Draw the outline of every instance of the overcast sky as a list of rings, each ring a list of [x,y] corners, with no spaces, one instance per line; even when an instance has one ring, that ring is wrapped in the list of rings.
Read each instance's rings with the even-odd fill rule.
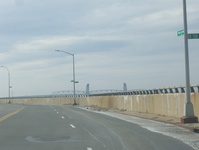
[[[50,94],[56,91],[73,90],[72,77],[72,56],[64,53],[53,51],[57,49],[75,54],[75,62],[76,80],[80,82],[76,86],[76,90],[85,90],[88,82],[90,85],[90,90],[109,89],[123,90],[123,83],[126,83],[128,90],[159,88],[181,86],[185,86],[185,76],[184,45],[183,36],[177,37],[177,31],[183,29],[183,7],[182,0],[5,0],[0,2],[0,65],[6,66],[9,69],[11,77],[12,92],[14,96],[36,95]],[[190,68],[191,85],[199,85],[199,40],[189,40]],[[187,0],[188,30],[189,33],[199,33],[199,0]],[[0,68],[0,97],[8,96],[8,75],[5,68]]]

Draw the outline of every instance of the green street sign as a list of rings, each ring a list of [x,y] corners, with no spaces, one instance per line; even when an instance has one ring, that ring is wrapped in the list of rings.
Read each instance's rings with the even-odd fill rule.
[[[70,80],[72,81],[70,82],[79,83],[79,81]]]
[[[195,33],[193,34],[188,34],[188,39],[199,39],[199,33]]]
[[[178,37],[179,36],[185,35],[184,34],[184,29],[177,32]]]

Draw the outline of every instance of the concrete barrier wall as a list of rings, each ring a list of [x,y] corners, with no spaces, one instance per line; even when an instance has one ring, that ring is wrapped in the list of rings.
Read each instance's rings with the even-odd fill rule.
[[[143,95],[137,95],[105,96],[81,97],[76,97],[77,103],[81,106],[96,106],[109,109],[114,109],[116,110],[129,111],[147,113],[161,115],[177,117],[182,117],[184,113],[184,109],[185,95],[184,93],[178,93],[174,94],[165,94]],[[54,98],[35,98],[11,99],[11,102],[15,104],[25,104],[46,105],[72,105],[73,103],[73,97],[56,98],[58,97]],[[193,104],[194,108],[195,116],[199,117],[199,93],[192,93],[191,96],[191,100]],[[8,99],[2,99],[1,98],[0,103],[8,103]]]
[[[175,94],[166,94],[146,95],[139,95],[111,96],[107,96],[89,97],[87,100],[87,105],[92,106],[92,105],[99,106],[105,108],[112,109],[116,109],[126,111],[130,111],[146,113],[161,115],[177,117],[181,118],[184,114],[184,112],[185,94],[179,93]],[[199,117],[199,93],[192,93],[191,96],[191,100],[193,104],[194,108],[194,112],[197,117]]]

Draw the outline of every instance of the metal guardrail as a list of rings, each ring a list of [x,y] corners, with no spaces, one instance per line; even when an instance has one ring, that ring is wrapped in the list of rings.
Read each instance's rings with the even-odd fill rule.
[[[93,90],[89,92],[90,94],[88,95],[94,94],[107,93],[112,93],[119,92],[123,92],[123,90],[107,89],[104,89],[100,90]]]
[[[54,95],[50,94],[52,95],[40,95],[26,96],[20,96],[10,97],[11,101],[13,99],[21,99],[36,98],[50,98],[65,97],[74,97],[74,95],[72,94],[66,94]],[[86,97],[89,95],[83,94],[76,94],[76,97]],[[0,101],[2,99],[9,99],[9,97],[0,97]]]
[[[89,93],[85,91],[76,91],[76,97],[88,97],[89,95],[93,95],[109,93],[122,92],[122,90],[108,89],[104,89],[100,90],[94,90],[89,92]],[[73,91],[57,91],[52,93],[52,97],[74,97]]]
[[[124,95],[143,95],[158,94],[166,94],[181,93],[185,93],[185,87],[176,87],[172,88],[164,88],[156,89],[140,90],[127,91],[121,92],[106,93],[92,94],[88,96],[109,96]],[[191,93],[194,93],[199,92],[199,85],[195,86],[192,86],[190,87],[191,91]]]
[[[82,92],[77,93],[76,96],[77,97],[83,97],[100,96],[109,96],[126,95],[142,95],[159,94],[166,94],[181,93],[185,93],[185,87],[174,87],[172,88],[161,88],[157,89],[139,90],[126,91],[114,92],[110,92],[102,90],[96,90],[99,91],[104,92],[106,93],[101,93],[89,94],[89,95]],[[44,95],[26,96],[24,96],[10,97],[10,99],[18,99],[35,98],[47,98],[64,97],[74,97],[73,93],[72,92],[70,93],[62,93],[58,94]],[[191,93],[195,93],[199,92],[199,85],[195,86],[191,86]],[[1,99],[9,99],[8,97],[2,97]]]
[[[10,97],[10,99],[21,99],[34,98],[52,98],[52,95],[35,95],[31,96],[20,96]],[[9,99],[9,97],[1,97],[0,99]]]

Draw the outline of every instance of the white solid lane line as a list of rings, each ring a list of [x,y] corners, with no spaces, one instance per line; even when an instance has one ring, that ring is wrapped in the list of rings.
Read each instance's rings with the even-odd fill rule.
[[[72,124],[69,125],[73,128],[77,128]]]
[[[85,131],[96,140],[103,145],[104,148],[106,148],[106,145],[101,141],[94,135],[86,129],[85,128],[81,128]]]
[[[87,146],[87,150],[92,150],[92,148],[88,147]]]

